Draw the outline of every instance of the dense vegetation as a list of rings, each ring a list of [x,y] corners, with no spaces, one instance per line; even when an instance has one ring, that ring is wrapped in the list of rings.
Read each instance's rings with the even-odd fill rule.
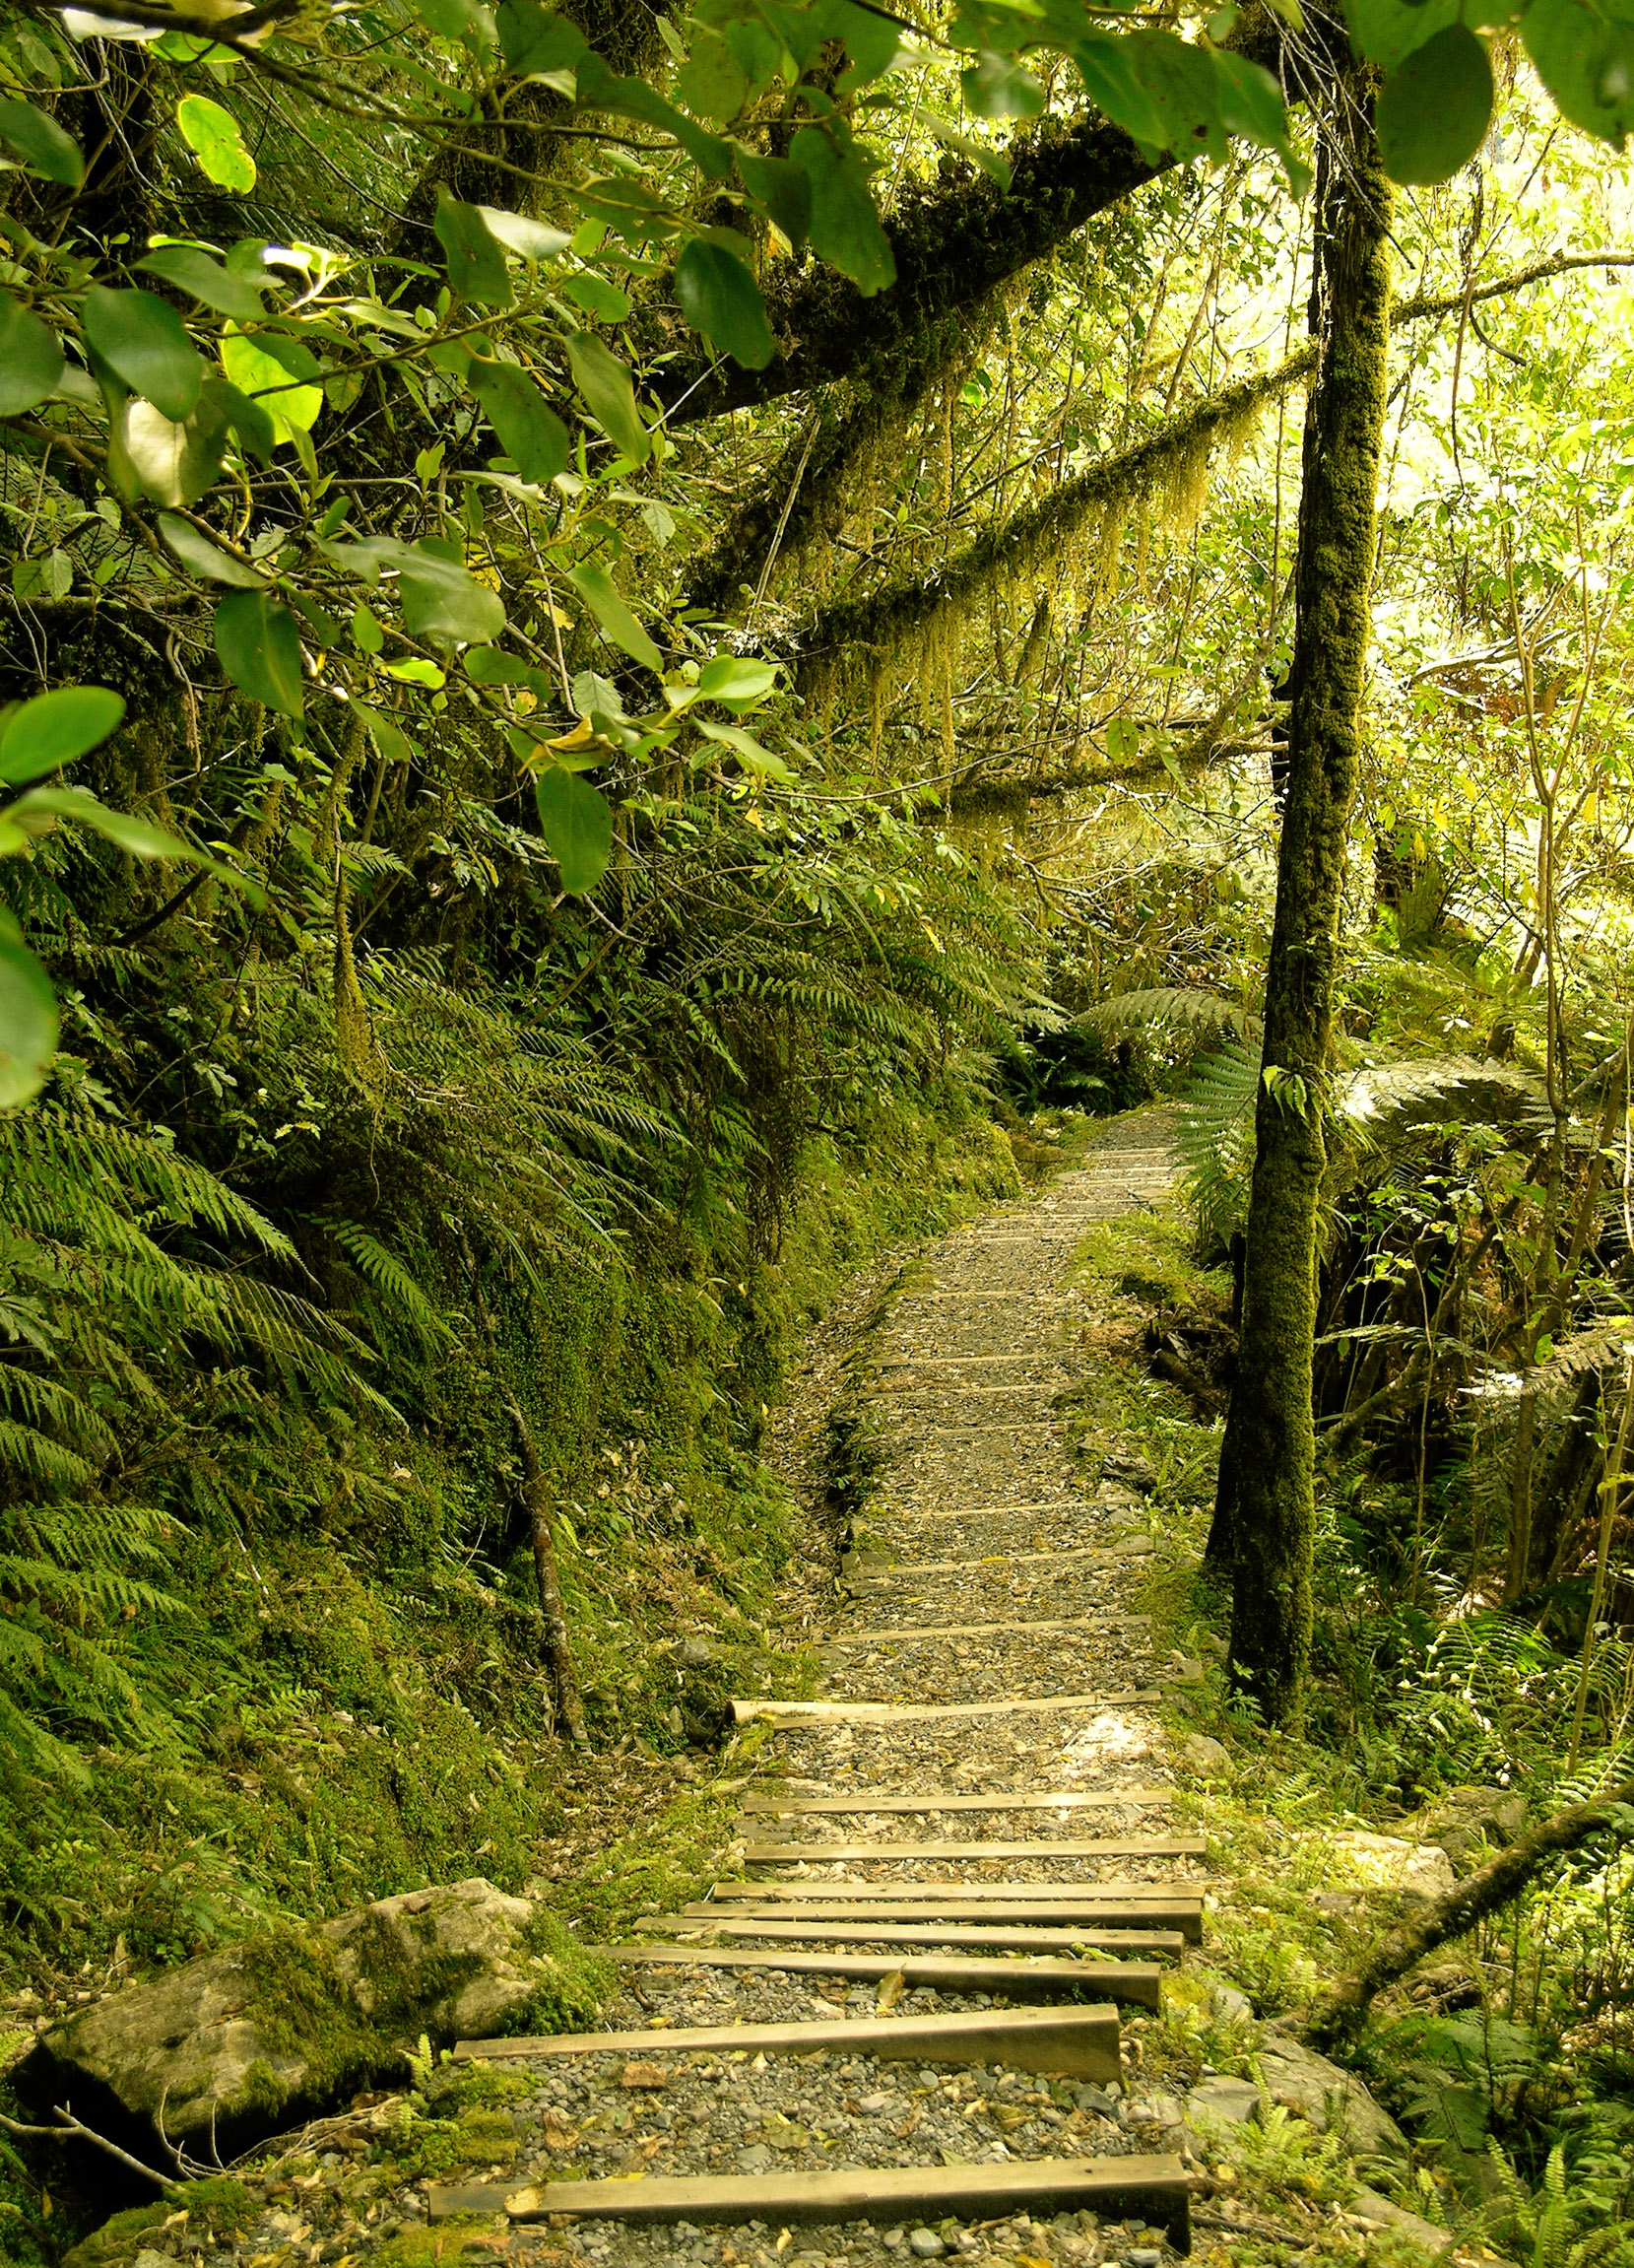
[[[1222,1438],[1208,1577],[1232,1616],[1230,1710],[1308,1742],[1315,1784],[1370,1814],[1471,1779],[1524,1785],[1540,1810],[1629,1778],[1630,1051],[1629,758],[1634,441],[1625,169],[1634,28],[1586,0],[1355,6],[1350,29],[1284,4],[1183,23],[1055,5],[897,14],[854,2],[546,10],[530,0],[187,11],[102,1],[0,24],[0,412],[8,613],[0,750],[0,1882],[8,1983],[179,1958],[267,1914],[314,1912],[475,1867],[517,1887],[559,1810],[564,1750],[710,1745],[721,1673],[682,1667],[676,1639],[705,1630],[759,1658],[796,1527],[759,1451],[793,1339],[847,1271],[1040,1164],[1038,1115],[1187,1096],[1198,1262],[1152,1326],[1152,1363]],[[1423,2128],[1474,2187],[1489,2132],[1530,2197],[1559,2145],[1628,2256],[1628,1867],[1599,1839],[1551,1860],[1508,1907],[1510,1990],[1427,2020],[1414,2053]]]

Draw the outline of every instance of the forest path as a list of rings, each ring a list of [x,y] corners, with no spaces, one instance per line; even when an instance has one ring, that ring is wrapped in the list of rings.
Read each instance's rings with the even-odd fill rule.
[[[1161,1969],[1202,1934],[1201,1841],[1171,1832],[1172,1779],[1155,1705],[1161,1682],[1191,1668],[1157,1660],[1133,1599],[1144,1550],[1136,1469],[1114,1455],[1089,1487],[1070,1453],[1058,1401],[1081,1371],[1084,1311],[1067,1279],[1072,1254],[1088,1225],[1164,1199],[1174,1179],[1169,1118],[1157,1111],[1110,1123],[1091,1155],[1036,1193],[948,1235],[909,1273],[867,1350],[866,1397],[880,1479],[846,1567],[848,1595],[824,1646],[820,1701],[739,1700],[739,1721],[768,1718],[773,1732],[744,1805],[745,1874],[615,1953],[627,1975],[607,2034],[472,2044],[466,2058],[530,2072],[541,2093],[516,2121],[528,2137],[513,2179],[432,2190],[432,2219],[498,2210],[514,2230],[571,2227],[570,2251],[594,2263],[883,2268],[894,2257],[1156,2264],[1188,2243],[1188,2184],[1179,2159],[1141,2151],[1141,2104],[1124,2098],[1119,2010],[1156,2007]]]

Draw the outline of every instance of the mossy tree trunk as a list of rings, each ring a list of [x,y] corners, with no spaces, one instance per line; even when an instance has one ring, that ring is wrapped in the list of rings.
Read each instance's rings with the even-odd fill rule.
[[[1320,1197],[1325,1165],[1324,1111],[1347,827],[1355,786],[1388,362],[1390,195],[1373,127],[1371,76],[1354,64],[1340,75],[1320,135],[1312,322],[1320,352],[1305,418],[1286,797],[1279,847],[1277,897],[1268,970],[1263,1068],[1256,1112],[1257,1151],[1248,1220],[1238,1369],[1222,1450],[1212,1557],[1229,1559],[1232,1580],[1231,1673],[1274,1724],[1297,1720],[1310,1644],[1315,1445],[1312,1400]]]

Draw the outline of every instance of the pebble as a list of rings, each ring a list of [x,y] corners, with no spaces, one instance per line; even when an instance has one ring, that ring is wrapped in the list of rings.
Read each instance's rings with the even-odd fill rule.
[[[942,2256],[948,2248],[945,2241],[937,2232],[927,2228],[920,2228],[913,2231],[908,2237],[909,2248],[919,2257],[928,2259]]]

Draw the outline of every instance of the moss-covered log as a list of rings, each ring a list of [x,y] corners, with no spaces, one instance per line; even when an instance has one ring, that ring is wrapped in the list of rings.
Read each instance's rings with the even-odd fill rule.
[[[1320,1191],[1325,1164],[1324,1113],[1346,835],[1358,769],[1358,727],[1369,628],[1377,487],[1388,383],[1390,193],[1373,129],[1371,78],[1355,66],[1341,76],[1320,144],[1312,319],[1320,354],[1307,407],[1295,587],[1296,631],[1291,675],[1289,768],[1268,982],[1237,1375],[1222,1448],[1216,1527],[1230,1538],[1233,1587],[1230,1669],[1272,1723],[1297,1720],[1310,1644],[1315,1445],[1312,1394]]]

